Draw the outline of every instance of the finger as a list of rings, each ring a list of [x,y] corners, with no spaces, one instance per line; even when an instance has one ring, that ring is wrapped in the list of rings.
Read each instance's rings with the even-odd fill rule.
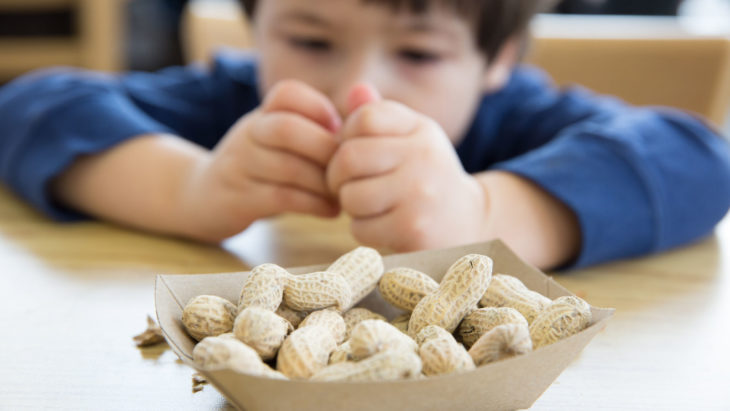
[[[383,214],[367,218],[354,218],[351,222],[350,226],[353,237],[362,244],[377,247],[387,247],[396,250],[403,250],[403,240],[400,238],[405,234],[398,231],[400,207],[396,207],[388,212]]]
[[[339,207],[332,202],[318,195],[297,188],[284,185],[260,183],[257,189],[260,208],[260,215],[264,216],[271,216],[286,212],[290,212],[310,214],[323,217],[333,217],[339,215]]]
[[[326,182],[324,168],[310,161],[287,152],[260,147],[254,154],[248,157],[243,165],[248,175],[264,182],[292,186],[326,197],[330,195]]]
[[[343,142],[334,155],[327,169],[327,183],[331,193],[337,193],[344,182],[362,178],[380,175],[394,170],[404,161],[410,141],[399,137],[374,137],[372,138],[356,138]]]
[[[397,206],[403,195],[403,191],[399,185],[402,185],[402,181],[398,178],[397,173],[389,173],[377,177],[358,180],[344,184],[339,192],[339,199],[342,210],[346,212],[354,218],[368,218],[384,214]]]
[[[403,104],[392,101],[384,100],[363,105],[352,113],[347,119],[342,127],[341,134],[343,140],[355,137],[386,135],[396,136],[401,135],[407,135],[413,132],[417,125],[418,117],[415,112]]]
[[[337,132],[341,126],[342,122],[334,105],[325,95],[308,85],[300,81],[294,80],[283,80],[272,87],[272,88],[267,94],[261,106],[264,112],[282,111],[288,111],[297,113],[315,122],[331,132]]]
[[[323,166],[327,165],[339,145],[334,135],[308,119],[297,114],[283,112],[263,113],[252,127],[252,135],[254,140],[262,145],[272,148],[288,151],[306,158]]]
[[[362,105],[373,102],[382,100],[382,97],[375,87],[366,83],[362,83],[354,86],[349,92],[347,100],[347,114],[349,115]]]

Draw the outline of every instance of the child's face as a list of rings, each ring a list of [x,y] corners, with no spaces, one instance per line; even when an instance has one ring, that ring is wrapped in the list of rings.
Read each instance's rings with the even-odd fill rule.
[[[367,82],[376,87],[385,98],[400,102],[436,120],[455,143],[466,131],[492,69],[487,69],[484,57],[477,48],[468,23],[449,10],[439,8],[435,5],[425,14],[396,13],[387,6],[356,0],[268,0],[259,2],[255,23],[255,32],[260,58],[260,80],[264,93],[279,80],[290,78],[301,80],[329,96],[344,117],[348,92],[356,83]]]

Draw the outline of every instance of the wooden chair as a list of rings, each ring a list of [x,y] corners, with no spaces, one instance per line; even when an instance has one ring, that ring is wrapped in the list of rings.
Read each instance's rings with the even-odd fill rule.
[[[692,111],[704,116],[717,125],[724,125],[730,104],[730,25],[727,33],[695,34],[682,19],[666,17],[632,17],[604,16],[600,17],[543,15],[538,17],[533,25],[534,43],[526,61],[545,69],[559,85],[580,84],[600,93],[611,94],[637,105],[665,105]]]
[[[730,103],[730,26],[727,33],[711,34],[695,34],[680,19],[665,17],[606,17],[541,15],[533,23],[533,42],[525,61],[544,68],[560,86],[579,84],[600,93],[611,94],[637,105],[667,105],[701,114],[719,127],[724,124]],[[215,49],[222,46],[240,48],[251,47],[251,38],[244,15],[235,2],[197,0],[188,7],[184,20],[185,51],[190,61],[207,61]]]
[[[200,0],[189,2],[184,11],[181,24],[181,34],[184,57],[190,62],[207,62],[217,50],[223,47],[244,49],[253,47],[253,41],[248,22],[238,3],[231,1],[217,1]]]
[[[96,70],[114,71],[123,69],[123,39],[124,7],[126,0],[0,0],[0,12],[11,13],[31,13],[52,10],[71,10],[76,17],[75,36],[20,37],[4,36],[0,38],[0,80],[6,80],[32,69],[53,65],[67,65],[83,67]]]

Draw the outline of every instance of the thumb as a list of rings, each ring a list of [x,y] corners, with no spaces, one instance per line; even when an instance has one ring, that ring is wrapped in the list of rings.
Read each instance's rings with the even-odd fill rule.
[[[349,115],[361,106],[371,102],[382,100],[381,94],[372,85],[365,83],[361,83],[354,86],[349,92],[347,100],[347,115]]]

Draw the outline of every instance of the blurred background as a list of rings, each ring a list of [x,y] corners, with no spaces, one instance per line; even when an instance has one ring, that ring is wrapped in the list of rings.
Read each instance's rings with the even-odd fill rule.
[[[562,0],[548,13],[540,16],[533,25],[534,41],[526,60],[546,69],[559,84],[581,84],[598,91],[617,95],[635,104],[659,104],[676,106],[700,113],[730,134],[730,0]],[[221,46],[246,47],[250,45],[245,19],[235,0],[0,0],[0,84],[33,69],[58,65],[67,65],[107,71],[143,70],[152,71],[168,66],[208,60],[211,54]]]

